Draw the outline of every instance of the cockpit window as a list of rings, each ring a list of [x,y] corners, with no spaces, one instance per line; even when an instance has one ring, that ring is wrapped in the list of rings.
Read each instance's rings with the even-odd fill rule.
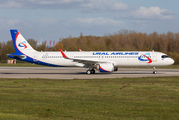
[[[161,58],[170,58],[166,55],[162,55]]]

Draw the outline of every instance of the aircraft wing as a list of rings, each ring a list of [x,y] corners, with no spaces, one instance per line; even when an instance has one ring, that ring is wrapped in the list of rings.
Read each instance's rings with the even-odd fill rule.
[[[80,59],[70,58],[64,54],[62,50],[60,48],[61,55],[62,53],[63,58],[73,60],[75,62],[82,63],[86,65],[93,65],[99,63],[111,63],[109,61],[105,61],[93,60]]]
[[[77,62],[85,64],[91,64],[104,63],[109,63],[106,61],[100,61],[92,60],[78,59],[68,58],[74,61],[75,62]]]

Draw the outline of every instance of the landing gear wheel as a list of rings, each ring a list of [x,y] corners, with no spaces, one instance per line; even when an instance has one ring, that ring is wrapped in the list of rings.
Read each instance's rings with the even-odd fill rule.
[[[87,74],[91,74],[91,71],[89,70],[86,71]]]
[[[93,68],[91,71],[91,74],[95,74],[95,70]]]
[[[153,74],[156,74],[158,72],[154,71]]]

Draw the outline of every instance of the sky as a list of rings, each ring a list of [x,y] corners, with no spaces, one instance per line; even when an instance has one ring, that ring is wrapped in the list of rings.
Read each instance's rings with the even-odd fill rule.
[[[100,36],[112,34],[117,33],[121,30],[125,29],[130,30],[135,30],[136,32],[140,32],[149,34],[154,32],[161,33],[166,33],[169,31],[175,33],[179,33],[179,0],[0,0],[0,42],[5,42],[11,40],[10,29],[16,29],[23,35],[25,39],[34,39],[40,42],[41,38],[44,42],[45,40],[50,41],[50,40],[58,42],[59,38],[76,37],[80,36],[80,33],[83,33],[84,37],[86,35]]]

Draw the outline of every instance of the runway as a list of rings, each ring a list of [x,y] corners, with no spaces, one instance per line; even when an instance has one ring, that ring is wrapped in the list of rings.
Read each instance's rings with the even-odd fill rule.
[[[149,77],[168,76],[179,76],[179,69],[157,69],[157,74],[153,74],[153,69],[151,68],[119,68],[117,72],[109,73],[101,73],[97,71],[96,70],[96,74],[92,74],[88,75],[86,73],[87,68],[78,68],[54,67],[0,67],[0,78],[37,78],[56,79],[90,79],[109,78],[113,78],[132,77]]]

